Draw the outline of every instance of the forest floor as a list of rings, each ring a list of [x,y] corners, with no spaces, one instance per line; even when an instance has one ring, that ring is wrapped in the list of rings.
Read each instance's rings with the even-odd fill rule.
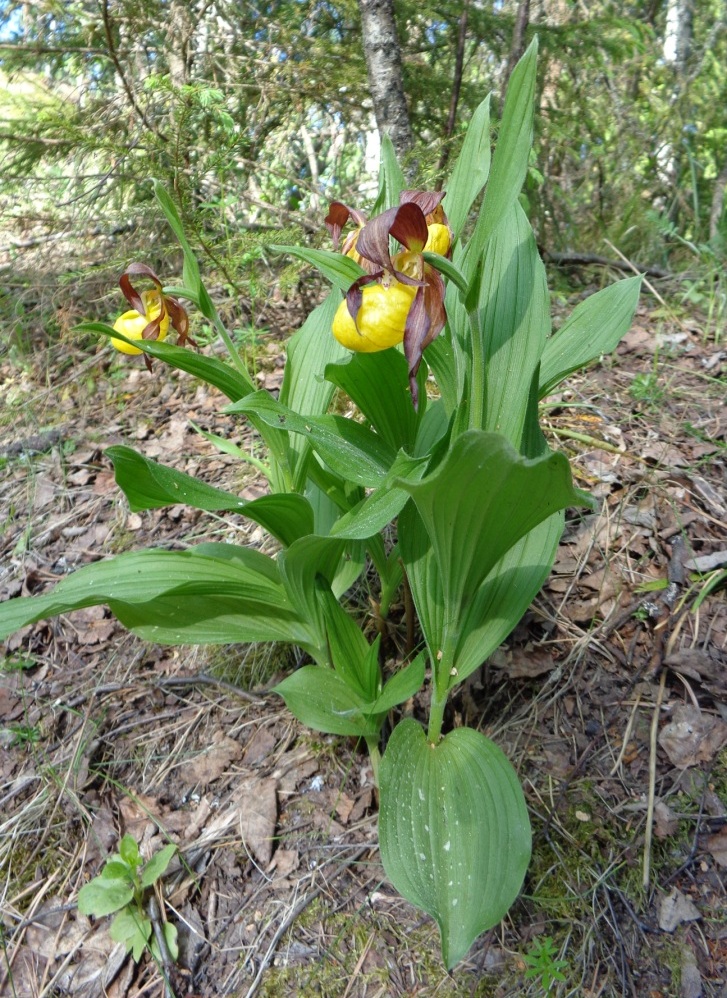
[[[702,316],[666,308],[646,294],[631,330],[614,356],[576,377],[542,409],[549,442],[569,453],[578,483],[600,499],[598,514],[571,513],[553,574],[525,618],[495,656],[464,684],[448,723],[477,726],[507,751],[524,785],[534,830],[534,857],[521,895],[501,925],[482,936],[450,975],[440,963],[436,925],[396,895],[384,876],[377,848],[375,791],[366,757],[352,742],[304,730],[267,689],[294,663],[286,649],[160,647],[130,637],[102,607],[27,627],[6,642],[0,668],[0,856],[4,875],[0,908],[0,995],[17,996],[321,995],[331,998],[400,996],[726,996],[727,992],[727,605],[725,598],[727,491],[725,487],[727,334],[711,330]],[[261,545],[262,534],[236,515],[210,515],[179,507],[139,514],[130,512],[114,481],[104,448],[122,442],[207,481],[253,498],[261,488],[247,467],[217,448],[191,425],[248,447],[248,428],[220,413],[225,400],[181,373],[122,360],[105,345],[83,352],[68,336],[59,343],[0,353],[0,599],[40,592],[78,566],[130,548],[224,540]],[[137,966],[108,935],[108,919],[88,919],[76,910],[77,894],[129,832],[147,855],[171,841],[180,849],[165,878],[165,913],[178,927],[183,950],[166,991],[159,968],[146,954]],[[279,387],[285,335],[295,318],[282,310],[252,349],[261,387]]]

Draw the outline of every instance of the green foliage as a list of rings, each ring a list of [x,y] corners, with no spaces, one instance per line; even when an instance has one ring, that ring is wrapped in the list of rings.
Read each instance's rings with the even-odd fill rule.
[[[524,954],[523,958],[527,965],[525,973],[526,980],[537,978],[546,994],[550,994],[553,984],[565,981],[565,976],[563,972],[568,966],[568,961],[556,958],[558,951],[552,938],[547,936],[534,942],[528,953]]]
[[[266,232],[286,228],[297,241],[306,215],[316,214],[331,189],[347,201],[359,194],[372,136],[357,2],[349,0],[314,5],[303,14],[296,0],[272,0],[260,9],[224,0],[198,10],[182,0],[120,0],[112,5],[83,0],[70,4],[5,0],[0,9],[5,40],[0,55],[0,151],[3,167],[0,191],[18,221],[36,220],[56,231],[102,219],[103,226],[134,225],[137,244],[152,245],[158,240],[147,177],[155,175],[174,196],[193,242],[208,251],[225,285],[236,297],[243,289],[255,307],[267,293]],[[694,0],[683,61],[664,58],[669,31],[665,4],[595,0],[587,5],[564,4],[533,17],[527,33],[540,35],[540,74],[532,79],[543,113],[532,159],[508,178],[524,195],[540,244],[549,249],[600,249],[605,235],[627,254],[653,263],[681,263],[686,241],[724,255],[727,215],[718,202],[725,183],[727,37],[720,0]],[[408,104],[423,180],[440,180],[425,152],[443,141],[455,157],[469,134],[483,134],[481,92],[502,92],[520,4],[507,0],[493,8],[469,6],[458,113],[451,128],[448,118],[463,11],[461,1],[399,0],[396,9]],[[472,149],[460,159],[461,168],[477,184],[475,169],[487,172],[486,150]],[[459,236],[467,216],[452,204],[453,228]],[[499,124],[498,99],[492,113]]]
[[[337,311],[356,299],[360,269],[333,254],[301,249],[296,254],[320,267],[334,287],[289,343],[280,397],[256,389],[205,287],[176,204],[157,182],[156,197],[183,251],[183,283],[164,292],[193,302],[229,348],[231,366],[144,338],[135,341],[143,351],[218,386],[229,399],[225,412],[249,420],[265,442],[269,495],[249,503],[117,445],[110,450],[118,481],[133,509],[150,509],[182,500],[202,510],[230,509],[254,519],[280,542],[276,555],[230,544],[201,544],[180,552],[150,549],[85,566],[39,597],[10,600],[0,608],[0,636],[48,615],[105,602],[124,625],[144,638],[163,643],[288,642],[304,650],[311,660],[275,687],[297,719],[317,730],[364,739],[380,782],[382,859],[388,876],[405,897],[431,914],[440,927],[444,960],[449,968],[462,958],[477,935],[501,919],[520,890],[530,854],[530,830],[523,791],[500,749],[470,729],[443,730],[447,698],[514,628],[552,566],[566,507],[590,505],[590,498],[574,487],[566,457],[549,449],[538,425],[538,396],[613,345],[629,327],[639,283],[630,279],[581,305],[551,340],[544,270],[517,194],[528,170],[536,76],[535,43],[513,71],[491,168],[485,102],[450,178],[445,202],[462,226],[488,183],[470,238],[456,243],[450,260],[436,253],[421,255],[442,196],[427,192],[400,204],[402,174],[385,142],[377,203],[387,208],[359,232],[358,250],[389,273],[368,278],[380,293],[378,322],[399,330],[402,346],[349,357],[333,336]],[[342,599],[368,565],[377,577],[382,615],[406,577],[425,645],[412,661],[382,662],[380,636],[372,640]],[[80,899],[88,910],[118,913],[114,931],[137,955],[150,938],[139,896],[160,873],[153,859],[141,872],[137,846],[125,839],[120,852]],[[416,269],[417,291],[406,315],[388,315],[386,294],[403,274],[389,258],[392,237],[408,249],[393,259]],[[387,715],[428,685],[429,701],[427,731],[412,717],[397,723],[381,760],[380,740]],[[345,416],[329,411],[335,391],[345,392],[355,410]],[[427,397],[430,361],[435,390]],[[108,325],[85,325],[109,336]]]
[[[139,961],[145,950],[149,949],[157,962],[163,959],[157,940],[152,938],[153,927],[145,906],[149,892],[163,875],[177,850],[175,845],[166,846],[144,863],[134,838],[127,834],[121,840],[118,854],[114,854],[107,860],[101,873],[79,890],[78,905],[80,913],[98,918],[116,913],[108,930],[111,939],[124,945],[135,961]],[[165,922],[162,929],[167,949],[173,960],[177,958],[177,929],[169,922]]]

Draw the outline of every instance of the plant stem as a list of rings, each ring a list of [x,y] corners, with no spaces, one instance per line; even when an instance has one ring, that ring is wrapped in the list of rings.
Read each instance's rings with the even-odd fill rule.
[[[427,740],[435,746],[438,742],[441,734],[444,712],[447,700],[446,694],[440,699],[437,693],[436,683],[432,683],[432,699],[430,707],[429,724],[427,734]]]
[[[377,739],[372,737],[366,737],[366,742],[369,755],[371,762],[375,786],[379,788],[379,766],[381,758],[381,755]]]

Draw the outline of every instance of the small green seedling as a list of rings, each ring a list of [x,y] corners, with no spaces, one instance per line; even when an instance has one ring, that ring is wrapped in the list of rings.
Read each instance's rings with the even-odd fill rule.
[[[146,909],[149,890],[163,875],[177,848],[170,843],[144,864],[133,836],[126,834],[121,841],[118,853],[108,859],[100,875],[80,889],[77,907],[82,914],[100,917],[116,913],[109,929],[111,939],[125,945],[127,952],[132,952],[134,960],[138,962],[145,949],[149,948],[155,960],[164,963],[169,962],[160,950],[156,937],[152,939],[153,926]],[[178,953],[176,927],[166,921],[161,928],[169,955],[175,961]]]
[[[524,955],[523,959],[528,965],[524,975],[526,979],[539,978],[546,995],[550,994],[553,983],[566,981],[563,971],[568,965],[566,960],[555,959],[557,952],[553,939],[547,936],[533,944],[529,953]]]

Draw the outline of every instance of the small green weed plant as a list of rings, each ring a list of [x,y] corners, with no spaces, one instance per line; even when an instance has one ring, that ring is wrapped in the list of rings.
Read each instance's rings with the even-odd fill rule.
[[[550,995],[555,984],[566,980],[565,976],[563,971],[568,967],[568,961],[556,958],[558,951],[552,938],[547,936],[532,945],[531,949],[523,958],[527,966],[524,975],[526,979],[538,979],[541,986],[546,995]]]
[[[0,607],[0,637],[37,619],[105,603],[126,627],[147,640],[171,645],[285,641],[303,650],[308,661],[275,687],[296,718],[317,731],[359,738],[367,745],[380,791],[380,853],[388,877],[403,896],[437,920],[446,967],[459,962],[478,935],[501,920],[520,891],[531,853],[531,832],[524,794],[512,765],[498,746],[472,727],[444,730],[445,708],[450,697],[513,630],[552,568],[567,507],[589,506],[592,500],[573,486],[568,460],[548,447],[538,424],[538,405],[567,375],[614,348],[631,323],[641,279],[622,280],[581,303],[552,336],[545,271],[519,197],[530,155],[536,62],[535,42],[512,73],[493,158],[490,147],[489,99],[478,107],[444,193],[407,191],[390,143],[384,140],[378,197],[370,214],[334,202],[327,219],[335,250],[277,247],[317,267],[333,288],[289,342],[283,381],[278,398],[257,387],[214,308],[172,200],[157,184],[156,195],[184,253],[183,283],[166,288],[144,264],[130,265],[120,283],[133,309],[115,325],[83,324],[127,348],[191,373],[221,391],[230,402],[224,411],[251,422],[266,445],[264,457],[247,456],[267,480],[269,493],[251,502],[162,465],[122,445],[108,449],[118,483],[134,512],[183,502],[206,511],[234,511],[252,519],[279,542],[276,556],[232,543],[201,544],[182,551],[143,549],[82,568],[39,597],[13,599]],[[381,636],[371,641],[342,600],[365,570],[378,576],[378,615],[384,622],[405,579],[423,639],[417,655],[382,664]],[[188,324],[180,299],[195,306],[228,347],[231,363],[161,341],[172,323],[184,343]],[[430,714],[425,725],[395,711],[426,686]],[[335,394],[349,396],[353,417],[330,412]],[[155,287],[143,300],[130,278],[148,277]],[[388,715],[395,724],[382,753],[382,729]],[[339,250],[342,229],[354,224]]]
[[[148,948],[158,963],[167,962],[157,940],[153,935],[153,925],[148,913],[148,902],[155,885],[163,875],[177,850],[172,844],[166,846],[144,863],[134,838],[128,834],[120,840],[119,853],[111,856],[106,862],[100,875],[81,888],[78,899],[78,908],[81,913],[99,918],[116,913],[109,928],[109,935],[114,942],[122,943],[137,962]],[[171,922],[164,922],[162,928],[166,950],[174,961],[177,957],[177,929]]]

